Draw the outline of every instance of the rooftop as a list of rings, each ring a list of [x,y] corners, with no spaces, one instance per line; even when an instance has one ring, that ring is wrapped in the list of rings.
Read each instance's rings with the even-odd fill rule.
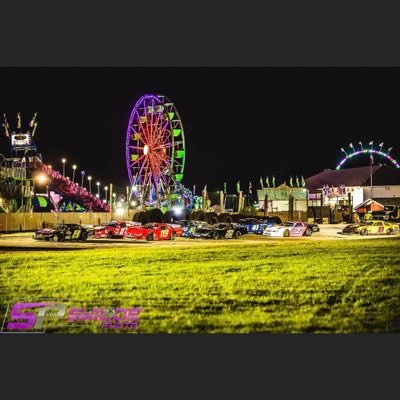
[[[361,167],[340,169],[326,170],[316,175],[310,177],[305,180],[307,189],[320,189],[325,185],[337,187],[344,185],[347,187],[370,186],[370,181],[371,167],[367,166],[365,167]],[[372,182],[374,186],[379,186],[400,185],[400,169],[383,165],[381,166],[372,166]]]

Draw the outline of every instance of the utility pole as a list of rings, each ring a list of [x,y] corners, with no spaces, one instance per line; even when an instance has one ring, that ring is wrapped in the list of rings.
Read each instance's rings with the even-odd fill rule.
[[[292,220],[293,220],[294,216],[294,199],[293,195],[289,195],[289,219]]]
[[[241,190],[239,193],[238,209],[238,213],[240,213],[242,209],[243,196],[243,192]]]
[[[207,199],[207,189],[203,189],[202,194],[202,211],[206,211],[207,203],[206,205]]]
[[[350,218],[350,222],[352,223],[354,222],[353,215],[353,204],[352,197],[350,192],[348,192],[348,198],[349,208]]]
[[[373,181],[372,174],[373,176],[372,171],[372,163],[373,157],[371,153],[370,160],[370,192],[371,202],[373,199]],[[372,202],[371,204],[371,212],[372,210]]]
[[[128,216],[129,212],[129,206],[130,202],[129,195],[129,186],[126,186],[126,211]]]
[[[266,192],[264,200],[264,216],[268,216],[268,195]]]
[[[112,220],[113,214],[113,210],[112,212],[113,206],[113,185],[114,184],[110,183],[110,193],[109,191],[110,195],[109,199],[110,213],[110,221]]]
[[[320,219],[321,217],[320,221],[322,221],[319,223],[323,224],[323,205],[324,201],[323,196],[323,191],[321,191],[320,196]]]

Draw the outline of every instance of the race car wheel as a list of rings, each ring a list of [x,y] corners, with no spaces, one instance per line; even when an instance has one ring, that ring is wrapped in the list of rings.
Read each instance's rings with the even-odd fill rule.
[[[111,231],[107,233],[107,237],[108,239],[112,239],[113,238],[113,234]]]
[[[237,231],[234,236],[235,239],[237,239],[243,234],[239,231]]]
[[[83,232],[81,236],[81,240],[84,241],[86,241],[88,238],[88,234],[87,232]]]
[[[305,236],[311,236],[312,234],[312,230],[310,228],[306,228],[308,229],[305,231]]]
[[[215,241],[216,240],[220,238],[220,236],[218,232],[213,232],[212,237]]]
[[[388,234],[386,235],[392,235],[394,233],[392,229],[389,228],[386,233]]]
[[[175,240],[176,238],[176,233],[174,232],[172,232],[170,238],[170,240]]]
[[[64,242],[65,240],[65,236],[64,234],[61,234],[57,235],[57,241],[60,242]]]
[[[151,233],[147,235],[146,240],[149,241],[153,241],[154,239],[154,235],[155,234]]]
[[[367,229],[363,229],[360,231],[360,235],[364,236],[368,235],[368,230]]]
[[[287,229],[285,229],[283,233],[283,237],[289,237],[289,230]]]

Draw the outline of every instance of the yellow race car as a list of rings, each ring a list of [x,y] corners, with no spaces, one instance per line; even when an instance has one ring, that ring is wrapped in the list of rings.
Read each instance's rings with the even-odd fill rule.
[[[390,235],[399,233],[399,225],[394,224],[384,221],[380,221],[382,220],[376,221],[372,220],[367,222],[356,224],[352,224],[347,226],[342,230],[341,234],[359,234],[364,236],[368,235],[381,234],[385,234]]]

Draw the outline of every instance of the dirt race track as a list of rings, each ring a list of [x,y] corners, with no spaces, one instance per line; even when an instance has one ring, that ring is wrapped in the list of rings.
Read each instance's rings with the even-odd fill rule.
[[[217,241],[200,239],[178,238],[174,241],[158,241],[152,242],[124,239],[89,239],[84,242],[65,242],[63,243],[33,240],[31,231],[11,234],[2,234],[0,237],[0,252],[19,251],[62,250],[95,249],[93,248],[132,248],[132,246],[166,246],[170,247],[179,246],[189,247],[207,245],[214,243],[215,245],[233,243],[237,242],[236,240],[230,239]],[[251,243],[259,243],[260,241],[283,240],[346,240],[352,239],[361,240],[366,240],[374,238],[389,238],[394,236],[380,235],[367,236],[355,235],[344,235],[338,234],[346,224],[336,224],[334,225],[320,225],[320,232],[313,233],[311,237],[272,238],[259,235],[250,234],[242,236],[239,241]]]

